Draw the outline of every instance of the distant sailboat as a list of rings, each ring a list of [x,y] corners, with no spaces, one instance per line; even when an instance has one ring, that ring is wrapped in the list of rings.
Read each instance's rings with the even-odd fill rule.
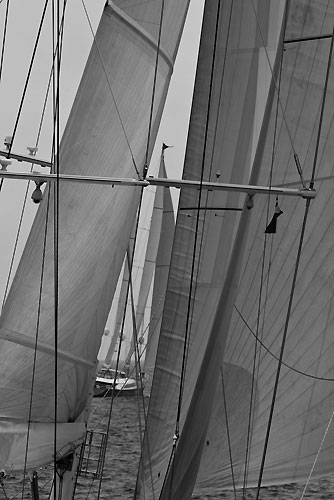
[[[130,255],[137,250],[133,240],[140,240],[142,233],[149,232],[141,272],[136,273],[134,269],[134,262],[139,258],[135,255],[131,258],[125,258],[122,283],[120,289],[120,294],[117,298],[117,306],[114,332],[110,339],[110,343],[104,358],[104,363],[102,369],[98,375],[94,390],[94,396],[100,396],[111,395],[115,371],[122,370],[122,376],[115,385],[116,395],[133,395],[136,391],[142,389],[143,381],[137,384],[135,379],[139,380],[146,357],[147,349],[151,354],[157,349],[149,346],[156,342],[159,337],[156,323],[154,329],[148,324],[144,324],[145,311],[147,307],[154,276],[156,282],[162,280],[158,270],[162,263],[156,261],[159,247],[161,254],[166,255],[162,248],[167,242],[159,240],[161,233],[166,233],[166,212],[169,221],[170,213],[174,214],[169,189],[158,186],[155,193],[149,226],[138,227],[138,234],[131,239],[133,250],[128,254]],[[164,162],[164,151],[167,147],[163,144],[159,172],[159,178],[166,178],[166,172]],[[134,295],[134,281],[137,273],[139,277],[138,296],[136,302]],[[158,292],[156,287],[154,297],[154,308],[159,306],[156,296]],[[168,235],[169,245],[173,238],[173,226]],[[168,276],[168,263],[164,259],[165,271]],[[153,323],[157,313],[152,314]],[[150,327],[151,335],[147,333]],[[125,354],[121,354],[124,350],[125,343]],[[124,342],[126,336],[128,341]],[[144,370],[146,379],[146,370]]]
[[[182,500],[220,495],[225,488],[246,497],[246,488],[252,487],[257,500],[263,486],[302,482],[333,472],[334,433],[333,308],[334,259],[333,216],[334,98],[333,47],[334,1],[309,0],[206,0],[182,181],[146,176],[174,61],[188,6],[187,0],[148,2],[120,0],[107,3],[59,149],[55,146],[52,167],[55,176],[28,174],[31,178],[48,184],[1,315],[0,369],[1,373],[0,468],[30,471],[54,459],[55,469],[63,468],[57,498],[72,499],[75,465],[84,436],[95,377],[97,353],[126,253],[135,239],[135,222],[142,191],[148,184],[181,189],[174,235],[167,244],[162,233],[157,257],[151,324],[160,337],[149,346],[145,367],[149,400],[134,499]],[[15,161],[15,132],[2,156]],[[3,178],[17,175],[1,171]]]

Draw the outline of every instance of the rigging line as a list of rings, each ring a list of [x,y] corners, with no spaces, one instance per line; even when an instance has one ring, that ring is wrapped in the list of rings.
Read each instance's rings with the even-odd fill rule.
[[[142,204],[143,194],[143,188],[141,188],[138,209],[136,219],[135,221],[134,234],[132,239],[132,232],[130,236],[130,242],[133,238],[133,242],[131,252],[131,259],[130,256],[130,250],[129,245],[127,249],[125,261],[128,265],[129,278],[126,291],[125,305],[123,314],[120,337],[117,356],[116,365],[115,376],[119,370],[121,346],[123,337],[125,322],[126,311],[126,307],[128,299],[129,287],[130,278],[133,266],[135,249],[139,223],[139,217]],[[106,435],[107,441],[107,446],[108,446],[110,430],[112,410],[115,397],[116,380],[116,376],[114,378],[112,390],[107,427]],[[99,483],[98,494],[99,499],[102,486],[102,481],[106,454],[104,454]]]
[[[327,66],[326,73],[325,81],[322,99],[320,115],[319,120],[319,124],[317,137],[313,164],[310,184],[309,188],[313,190],[316,167],[318,156],[320,140],[321,131],[323,122],[324,110],[327,93],[328,84],[331,65],[332,53],[333,53],[334,33],[334,25],[332,34]]]
[[[62,46],[61,42],[63,33],[60,29],[60,10],[59,1],[54,0],[52,4],[53,52],[56,56],[54,61],[53,80],[54,131],[53,138],[54,166],[57,179],[54,185],[54,223],[53,227],[54,239],[54,258],[53,262],[54,266],[54,340],[55,355],[54,378],[54,416],[55,420],[54,433],[54,496],[55,500],[57,496],[56,488],[57,480],[57,433],[58,407],[58,354],[59,316],[59,229],[60,203],[59,160],[60,130],[59,96],[60,92],[60,75],[61,53]],[[64,17],[67,1],[65,0],[63,6],[62,20]],[[63,484],[60,480],[59,487]]]
[[[186,321],[184,347],[181,374],[181,380],[179,394],[179,398],[175,433],[178,435],[183,393],[185,374],[189,337],[189,331],[190,313],[192,306],[192,295],[194,283],[195,264],[198,238],[201,201],[203,190],[201,186],[204,179],[204,172],[206,151],[209,129],[209,120],[212,102],[213,82],[218,36],[218,31],[221,9],[221,1],[219,0],[217,8],[217,15],[215,29],[214,48],[212,56],[212,66],[209,86],[208,103],[203,148],[201,172],[198,201],[197,215],[196,220],[192,264],[190,276],[190,285]]]
[[[264,348],[266,352],[272,356],[275,360],[279,361],[279,357],[276,356],[264,343],[264,342],[257,337],[256,334],[248,324],[241,312],[235,304],[234,307],[239,316],[249,331],[254,337],[259,344]],[[334,378],[329,378],[313,375],[304,371],[299,370],[288,364],[282,361],[282,365],[294,372],[311,379],[328,382],[334,382]]]
[[[252,372],[251,393],[249,405],[248,425],[247,430],[246,448],[245,459],[244,473],[243,484],[243,500],[245,500],[246,489],[249,467],[250,444],[251,438],[251,430],[253,418],[253,411],[255,402],[254,399],[255,377],[256,368],[257,368],[256,364],[257,358],[259,362],[259,358],[257,350],[258,344],[256,341],[254,347],[253,365]],[[264,246],[264,250],[262,254],[261,274],[260,283],[260,287],[256,323],[256,336],[258,336],[259,331],[260,313],[262,298],[263,283],[264,271],[264,264],[266,244],[266,239],[265,237]]]
[[[231,0],[230,7],[228,23],[225,46],[224,51],[223,65],[221,75],[221,82],[219,92],[219,97],[217,107],[218,110],[221,109],[221,105],[223,88],[223,84],[225,76],[226,63],[227,59],[227,55],[230,39],[230,34],[232,17],[233,7],[233,0]],[[214,132],[213,144],[216,144],[217,133],[218,129],[218,125],[219,113],[217,113],[216,118],[216,122]],[[210,169],[210,173],[212,174],[212,168],[213,156],[212,154]],[[228,125],[225,125],[225,129],[226,127]],[[225,130],[224,133],[225,136]],[[217,181],[218,183],[218,178]]]
[[[313,463],[308,477],[301,495],[300,500],[303,500],[305,494],[310,481],[315,467],[327,435],[328,432],[334,417],[334,409],[333,411],[330,418],[326,428],[322,439],[320,445]]]
[[[7,29],[8,18],[9,6],[9,0],[7,0],[6,12],[5,17],[5,22],[3,35],[2,48],[1,55],[0,74],[0,81],[1,83],[2,76],[3,64],[4,54],[5,44]],[[1,192],[4,180],[2,177],[0,184],[0,192]]]
[[[7,31],[8,20],[9,12],[9,0],[7,0],[6,10],[5,17],[5,21],[3,34],[2,47],[1,53],[0,72],[0,83],[2,79],[3,64],[5,48],[5,46]]]
[[[221,78],[219,92],[219,97],[217,107],[218,111],[221,105],[223,89],[223,85],[225,74],[227,55],[230,37],[231,26],[233,7],[233,0],[231,0],[226,37],[224,52],[223,67],[221,73]],[[199,199],[197,206],[193,208],[197,213],[196,217],[199,218],[199,210],[205,210],[203,224],[204,226],[207,215],[207,211],[214,210],[216,209],[213,207],[208,207],[210,192],[206,192],[205,201],[201,207],[201,199]],[[217,139],[219,113],[217,113],[215,122],[213,144],[215,144]],[[203,231],[200,239],[198,260],[200,261],[202,252],[204,236],[204,232]],[[199,272],[200,270],[198,265],[196,273],[196,277],[194,291],[194,295],[196,295],[197,285]],[[213,155],[211,157],[209,173],[209,177],[212,175]],[[190,313],[190,322],[189,329],[192,329],[193,314],[193,310]],[[229,210],[242,211],[242,208],[224,208],[221,210]],[[203,166],[206,150],[206,145],[203,155]],[[215,42],[215,48],[218,43],[218,36]],[[204,171],[203,174],[201,181],[204,179]]]
[[[250,448],[251,432],[252,419],[255,401],[254,400],[255,372],[259,373],[261,352],[257,350],[258,343],[255,341],[254,351],[253,374],[251,388],[251,392],[249,416],[248,424],[247,437],[246,457],[244,473],[243,498],[245,497],[246,489],[246,482],[248,477]],[[275,150],[277,134],[278,116],[281,86],[284,45],[282,42],[281,51],[281,56],[280,60],[278,84],[276,91],[277,99],[276,104],[274,129],[271,156],[271,162],[269,180],[269,189],[272,185],[273,171],[275,155]],[[261,269],[260,286],[256,325],[256,338],[259,338],[262,295],[264,276],[265,260],[267,245],[267,233],[265,235],[263,246]],[[261,337],[263,337],[263,326],[268,294],[268,286],[270,274],[270,264],[267,275],[267,284],[264,303],[264,311],[261,330]],[[287,23],[287,16],[289,7],[289,3],[287,2],[285,7],[283,23],[283,32],[285,32]],[[266,216],[266,226],[268,225],[269,217],[269,212],[270,192],[269,190],[268,196]],[[272,242],[270,252],[270,262],[271,258],[273,245],[273,240]]]
[[[165,0],[162,0],[161,5],[161,9],[159,29],[157,49],[156,54],[156,58],[154,71],[154,75],[152,93],[150,112],[149,121],[147,141],[145,160],[145,166],[148,167],[149,148],[150,144],[151,134],[153,115],[156,87],[157,76],[159,60],[161,41],[162,28],[164,11],[164,6]]]
[[[37,34],[33,51],[29,67],[28,72],[23,91],[20,103],[18,112],[14,126],[11,143],[9,146],[9,153],[11,152],[19,122],[27,90],[34,61],[41,33],[42,28],[44,21],[49,0],[45,0],[45,2]]]
[[[269,69],[271,73],[273,83],[275,87],[278,98],[278,103],[282,114],[282,118],[286,127],[286,129],[291,147],[294,155],[298,156],[296,151],[294,145],[293,139],[289,128],[281,100],[280,101],[277,82],[275,77],[273,69],[268,52],[261,26],[258,17],[256,9],[255,10],[254,0],[251,0],[252,7],[254,12],[261,39],[266,56],[268,63]],[[286,3],[285,12],[288,12],[290,0],[287,0]],[[304,181],[302,177],[300,178],[302,185],[304,185]],[[299,174],[300,174],[299,170],[297,169]],[[283,43],[284,46],[284,40]]]
[[[125,319],[126,305],[125,306],[123,316],[119,343],[118,348],[115,370],[115,375],[113,380],[111,396],[109,410],[107,426],[106,433],[107,445],[108,447],[110,431],[112,411],[113,409],[113,405],[116,395],[116,381],[119,369],[121,348],[122,346]],[[134,242],[130,259],[130,249],[128,245],[126,253],[125,265],[128,264],[129,278],[126,293],[126,300],[125,304],[127,304],[129,290],[130,288],[130,279],[131,269],[133,264],[134,254]],[[106,452],[103,457],[100,476],[99,481],[97,497],[99,500],[102,489],[102,482],[105,462]],[[136,224],[136,232],[138,228],[138,220],[139,216],[138,214]]]
[[[103,59],[102,55],[100,51],[90,19],[86,7],[84,0],[81,0],[85,13],[88,22],[93,38],[93,42],[97,50],[100,60],[102,68],[106,78],[108,87],[113,101],[115,106],[116,112],[119,119],[120,123],[130,154],[135,171],[139,180],[141,178],[135,160],[131,146],[125,128],[115,97],[112,88]]]
[[[27,198],[31,181],[29,179],[27,185],[23,202],[21,212],[18,228],[13,250],[8,274],[6,284],[4,295],[2,303],[2,310],[4,305],[7,295],[11,276],[15,258],[16,253],[23,220],[24,213],[25,211]],[[47,102],[47,98],[49,93],[51,82],[52,74],[51,70],[48,83],[40,122],[36,140],[35,143],[36,149],[39,143],[43,121],[45,116]],[[31,167],[31,172],[33,169],[33,161]],[[1,181],[0,192],[1,190],[2,183]]]
[[[143,391],[143,382],[141,373],[142,373],[140,362],[141,354],[140,356],[139,349],[137,332],[136,323],[136,317],[134,304],[133,285],[130,272],[129,278],[130,282],[131,305],[132,307],[132,318],[134,333],[133,337],[135,357],[135,364],[136,384],[138,380],[138,370],[139,372],[140,388],[138,388],[138,409],[139,429],[141,448],[144,446],[145,433],[143,437],[143,426],[142,428],[140,409],[141,411],[140,402],[141,400],[142,404],[144,416],[145,428],[147,427],[147,418],[144,398]],[[149,442],[147,439],[147,449],[149,465],[150,476],[152,485],[153,485],[153,473],[151,459],[151,454],[150,449]],[[154,488],[152,487],[153,500],[155,499]],[[139,391],[141,391],[141,398],[139,398]],[[130,262],[127,263],[130,265]]]
[[[211,70],[207,102],[207,112],[206,117],[201,166],[200,185],[199,187],[197,213],[195,227],[195,233],[193,245],[193,251],[191,265],[190,280],[188,296],[185,330],[184,344],[180,377],[180,382],[177,412],[175,426],[175,433],[173,439],[173,444],[170,459],[166,471],[160,497],[164,488],[169,472],[171,478],[169,486],[169,498],[171,498],[173,481],[174,460],[179,433],[179,429],[185,377],[186,366],[189,350],[189,340],[191,320],[192,298],[194,283],[196,255],[198,243],[199,233],[200,210],[202,197],[203,193],[202,184],[204,180],[204,174],[206,150],[209,131],[209,121],[212,103],[213,83],[218,40],[218,36],[221,8],[221,0],[218,0],[213,46]]]
[[[232,450],[230,434],[229,424],[227,411],[226,396],[224,380],[223,369],[223,365],[221,365],[221,378],[223,397],[225,418],[228,443],[229,454],[231,470],[232,480],[234,495],[235,500],[237,500],[237,496],[235,480],[233,463]]]
[[[133,334],[133,338],[135,357],[136,359],[137,357],[138,349],[137,339],[138,341],[138,335],[136,324],[136,318],[134,302],[133,285],[131,277],[131,272],[129,275],[130,292],[131,310],[132,320]],[[143,442],[142,431],[142,426],[141,422],[140,411],[138,411],[140,437],[141,447]],[[135,360],[135,373],[137,376],[137,369],[141,373],[140,365],[138,366],[137,362],[140,363],[140,359],[136,360],[138,359]],[[129,254],[127,254],[128,266],[130,266]],[[136,375],[136,380],[139,380],[138,379]]]
[[[299,244],[296,259],[288,305],[282,339],[280,352],[272,398],[267,427],[263,452],[260,469],[258,482],[256,496],[256,500],[258,500],[261,486],[269,440],[277,392],[281,368],[282,366],[283,358],[291,312],[299,265],[300,261],[306,226],[307,219],[311,200],[307,199],[302,226]]]

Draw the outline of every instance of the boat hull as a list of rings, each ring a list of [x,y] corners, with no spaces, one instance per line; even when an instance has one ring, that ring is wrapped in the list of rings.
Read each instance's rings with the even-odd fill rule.
[[[115,384],[113,379],[104,379],[97,377],[94,387],[94,393],[93,397],[112,397],[114,392],[114,397],[132,397],[137,395],[142,392],[142,388],[138,386],[136,381],[132,379],[116,379]]]

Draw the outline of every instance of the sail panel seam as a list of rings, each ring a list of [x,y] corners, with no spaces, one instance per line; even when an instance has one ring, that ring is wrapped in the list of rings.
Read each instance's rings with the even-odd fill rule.
[[[173,72],[174,65],[173,61],[171,57],[165,49],[161,47],[159,43],[141,26],[137,22],[116,6],[112,0],[108,0],[108,6],[116,17],[136,34],[156,51],[160,54],[167,64],[171,72]]]
[[[35,340],[21,333],[17,332],[4,328],[0,328],[0,339],[11,342],[15,344],[19,345],[33,349],[37,348],[36,349],[44,353],[54,356],[54,347],[48,345],[44,343],[39,342],[36,348],[35,344]],[[64,360],[73,361],[77,364],[83,365],[91,368],[95,366],[95,363],[87,360],[83,358],[77,357],[69,353],[67,353],[61,350],[58,350],[58,356]]]

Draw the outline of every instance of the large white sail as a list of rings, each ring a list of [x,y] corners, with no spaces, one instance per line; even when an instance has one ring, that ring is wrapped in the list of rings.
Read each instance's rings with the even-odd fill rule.
[[[263,234],[274,211],[275,200],[256,198],[244,261],[230,329],[225,350],[224,363],[218,390],[221,395],[224,382],[227,409],[228,433],[216,407],[215,416],[216,425],[212,425],[208,439],[213,443],[218,432],[222,437],[220,443],[230,441],[234,480],[237,485],[257,486],[261,474],[263,485],[302,481],[332,472],[334,441],[332,420],[334,408],[333,374],[333,269],[333,133],[334,87],[333,68],[329,68],[329,78],[326,90],[326,72],[332,57],[330,50],[334,19],[334,3],[291,1],[288,13],[280,82],[280,104],[273,107],[259,180],[260,185],[299,187],[311,187],[314,168],[314,187],[318,193],[308,209],[306,200],[285,197],[278,200],[282,214],[277,222],[277,234]],[[215,461],[221,463],[219,472],[221,485],[232,487],[231,461],[216,448]],[[209,462],[200,478],[202,490],[207,491]],[[302,175],[298,171],[294,155],[299,157]],[[236,379],[243,381],[236,390]],[[283,362],[278,373],[280,354]],[[325,92],[324,114],[321,108]],[[220,395],[220,412],[224,406]],[[246,420],[242,416],[243,411],[249,415]],[[296,265],[299,261],[295,282]]]
[[[95,373],[95,361],[140,198],[140,190],[80,185],[60,185],[58,211],[59,218],[58,235],[58,303],[57,328],[55,333],[54,290],[54,206],[52,189],[48,190],[37,215],[2,314],[0,334],[1,396],[1,421],[8,426],[3,439],[12,441],[7,453],[1,455],[1,468],[21,468],[24,461],[27,468],[48,462],[50,453],[43,453],[44,447],[41,441],[39,459],[30,459],[29,450],[26,462],[20,454],[25,447],[13,454],[15,439],[25,439],[21,424],[34,421],[34,428],[49,423],[52,429],[54,420],[65,423],[76,421],[85,408],[87,398]],[[59,161],[61,173],[140,177],[151,153],[186,13],[188,1],[163,1],[164,9],[160,43],[158,42],[161,23],[161,2],[110,1],[106,4],[92,49],[61,143]],[[55,334],[57,334],[57,396],[55,405],[55,378],[54,374]],[[155,91],[149,143],[148,139],[153,87]],[[63,453],[68,440],[65,432],[63,441],[58,449]],[[71,434],[72,445],[77,436],[82,436],[82,428]],[[155,72],[158,49],[160,53],[157,71]],[[63,432],[59,426],[59,437]]]
[[[130,362],[135,350],[135,344],[141,337],[144,341],[145,328],[144,322],[144,316],[155,270],[161,232],[162,226],[163,208],[164,192],[165,188],[158,186],[155,193],[151,221],[148,229],[149,233],[145,255],[137,303],[135,311],[135,327],[129,349],[126,356],[125,365],[130,367]],[[164,162],[164,145],[160,161],[159,174],[159,178],[166,178],[166,172]]]
[[[175,218],[171,194],[169,189],[163,189],[161,229],[159,244],[157,252],[152,299],[150,322],[148,332],[145,354],[145,362],[144,366],[145,380],[144,393],[148,395],[150,394],[159,337],[164,303],[170,264],[175,226]],[[163,176],[166,176],[164,159],[162,156],[162,164]]]
[[[218,382],[228,324],[231,315],[242,253],[233,265],[232,274],[228,266],[239,220],[239,211],[243,205],[243,197],[238,194],[183,189],[181,194],[163,319],[150,401],[147,428],[138,478],[137,498],[163,498],[183,499],[189,498],[194,487],[203,449],[207,445],[206,436]],[[200,49],[183,178],[238,183],[248,183],[253,162],[257,165],[261,158],[265,134],[266,102],[269,107],[273,92],[269,92],[272,79],[271,69],[279,43],[285,2],[221,2],[207,1],[205,7]],[[217,305],[221,306],[225,305],[216,317]],[[244,219],[250,218],[246,208]],[[242,229],[247,233],[247,225],[243,224]]]

